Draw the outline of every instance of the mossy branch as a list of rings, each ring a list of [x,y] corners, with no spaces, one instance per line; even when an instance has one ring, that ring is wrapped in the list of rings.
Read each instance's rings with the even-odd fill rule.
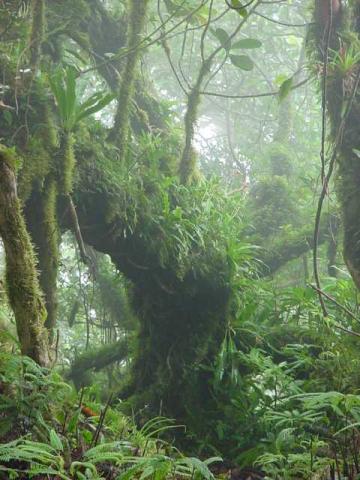
[[[40,278],[40,283],[45,295],[47,314],[45,325],[49,333],[50,343],[52,343],[54,338],[54,331],[56,324],[58,306],[57,295],[57,279],[59,260],[59,244],[60,240],[57,216],[57,204],[58,192],[55,180],[52,177],[46,180],[45,189],[41,199],[41,210],[42,222],[40,236],[41,234],[41,248],[39,251],[39,259],[41,267]]]
[[[60,181],[59,184],[59,193],[66,196],[72,192],[74,172],[76,162],[75,160],[74,149],[73,147],[74,143],[73,134],[70,132],[64,131],[61,136],[60,142],[60,146],[58,154],[58,165]]]
[[[203,62],[199,72],[197,80],[195,85],[192,89],[188,96],[187,109],[184,120],[185,124],[185,143],[181,158],[179,169],[180,179],[183,184],[189,184],[191,181],[195,171],[196,165],[196,154],[193,146],[193,142],[195,131],[195,125],[197,120],[200,103],[201,94],[200,90],[204,79],[209,71],[212,59]]]
[[[314,245],[313,230],[310,226],[305,228],[300,229],[291,236],[287,233],[283,236],[277,237],[276,240],[269,249],[263,251],[258,257],[264,267],[260,269],[259,273],[261,277],[270,276],[274,274],[281,268],[289,262],[299,257],[312,249]],[[329,240],[329,222],[332,217],[323,219],[320,226],[318,241],[319,245]]]
[[[146,16],[149,0],[130,0],[129,4],[130,12],[130,22],[127,46],[129,50],[134,49],[127,57],[125,68],[122,77],[118,98],[118,104],[115,116],[113,128],[109,136],[109,140],[116,144],[119,150],[119,157],[121,161],[125,160],[129,133],[130,119],[130,112],[131,102],[134,95],[134,89],[136,73],[136,69],[138,62],[140,53],[139,49],[134,48],[139,42],[139,37],[142,33],[145,25]]]
[[[119,362],[125,359],[129,354],[129,338],[124,338],[113,344],[102,346],[94,350],[88,351],[84,353],[74,360],[69,373],[68,377],[73,380],[76,386],[79,387],[86,382],[86,375],[90,370],[99,371],[116,362]]]
[[[45,29],[45,0],[32,0],[32,23],[30,39],[30,67],[32,71],[32,75],[35,76],[39,67],[41,56],[41,49],[44,37]]]

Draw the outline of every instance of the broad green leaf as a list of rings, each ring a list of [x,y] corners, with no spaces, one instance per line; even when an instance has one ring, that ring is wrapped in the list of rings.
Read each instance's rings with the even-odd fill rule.
[[[286,39],[287,43],[292,46],[297,46],[301,45],[302,41],[302,39],[301,38],[294,35],[289,35]]]
[[[247,38],[245,39],[241,39],[234,43],[231,48],[234,49],[256,49],[261,47],[262,46],[262,42],[256,39],[251,38]]]
[[[73,56],[83,64],[86,64],[86,59],[81,56],[77,51],[69,48],[68,48],[64,51]]]
[[[360,157],[360,150],[354,148],[352,151],[354,152],[352,153],[356,153],[355,154],[359,159]]]
[[[286,74],[282,73],[280,74],[278,74],[275,78],[274,83],[280,87],[282,83],[288,79],[289,78]]]
[[[233,65],[242,70],[249,71],[251,71],[254,67],[254,63],[251,59],[251,58],[246,55],[230,55],[230,58]]]
[[[291,90],[293,85],[293,77],[292,77],[282,82],[282,83],[279,90],[279,101],[281,101],[285,99],[287,97]]]
[[[229,50],[231,47],[231,42],[228,34],[225,29],[220,28],[215,29],[217,30],[213,30],[213,33],[219,41],[221,45],[224,49]]]
[[[76,118],[76,122],[81,120],[82,119],[100,111],[101,110],[106,106],[113,100],[117,97],[113,94],[108,94],[106,95],[105,95],[92,106],[88,108],[81,108],[81,110]]]
[[[12,419],[10,418],[5,418],[1,420],[0,425],[0,436],[2,437],[11,430],[12,426]]]
[[[53,76],[49,78],[49,82],[52,92],[53,93],[58,107],[61,120],[64,126],[67,120],[66,101],[66,94],[63,81],[63,69],[58,69]]]
[[[245,18],[247,16],[247,12],[246,8],[243,7],[241,2],[239,1],[241,0],[231,0],[230,3],[231,7],[238,12],[239,15]]]
[[[74,67],[68,66],[65,71],[59,69],[53,76],[49,78],[49,83],[52,91],[55,97],[64,130],[71,131],[77,123],[84,118],[98,112],[111,102],[115,98],[115,94],[106,94],[103,92],[98,92],[92,95],[80,105],[78,102],[76,91],[76,85],[77,71]]]
[[[102,92],[97,92],[93,94],[85,100],[82,103],[79,107],[79,111],[81,109],[86,109],[92,106],[103,97],[104,93]]]

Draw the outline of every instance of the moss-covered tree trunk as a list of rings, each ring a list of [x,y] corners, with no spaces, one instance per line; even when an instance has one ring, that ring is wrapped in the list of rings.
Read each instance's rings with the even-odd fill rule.
[[[53,179],[49,176],[46,181],[42,192],[34,192],[30,201],[26,204],[25,213],[29,232],[36,249],[40,273],[39,278],[41,289],[44,295],[47,314],[45,325],[49,334],[50,345],[54,339],[54,333],[56,326],[58,308],[57,289],[57,280],[59,261],[59,248],[60,238],[57,220],[57,186]]]
[[[135,80],[140,51],[141,37],[145,24],[147,9],[149,0],[129,0],[129,30],[127,46],[129,52],[127,57],[127,61],[123,73],[118,98],[118,105],[114,121],[114,125],[109,137],[112,142],[116,144],[119,150],[119,156],[121,161],[125,160],[129,133],[130,119],[130,108],[134,93]]]
[[[17,193],[15,175],[11,163],[4,151],[0,151],[0,234],[4,244],[6,259],[6,276],[9,300],[15,315],[17,331],[20,343],[22,354],[27,355],[43,366],[49,365],[49,354],[46,330],[44,324],[46,317],[46,311],[38,280],[38,275],[33,247],[26,227]]]
[[[191,183],[192,178],[194,175],[196,167],[196,153],[193,146],[195,132],[195,128],[200,104],[200,89],[203,81],[209,69],[209,62],[204,62],[201,68],[195,85],[189,94],[188,93],[187,107],[184,120],[185,128],[185,142],[180,161],[179,170],[180,180],[184,185]]]
[[[317,69],[323,73],[322,89],[326,91],[326,99],[327,113],[331,128],[330,133],[337,169],[337,189],[342,211],[342,221],[344,229],[344,258],[350,272],[358,288],[360,289],[360,155],[360,65],[359,57],[360,43],[360,6],[359,2],[343,5],[337,0],[315,0],[314,26],[312,38],[318,53],[316,61],[321,62]]]
[[[45,26],[45,0],[32,0],[32,26],[30,40],[29,44],[30,54],[30,67],[32,71],[32,77],[36,74],[38,69],[41,57],[41,48],[44,36]]]

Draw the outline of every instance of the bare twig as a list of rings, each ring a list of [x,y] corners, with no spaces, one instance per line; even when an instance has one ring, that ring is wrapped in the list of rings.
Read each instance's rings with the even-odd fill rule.
[[[73,201],[71,195],[67,195],[68,206],[72,227],[79,249],[81,259],[85,264],[89,265],[91,259],[87,253],[80,228],[75,206]]]
[[[294,24],[293,24],[277,20],[266,16],[256,11],[255,10],[254,14],[271,22],[282,26],[294,27],[298,28],[303,27],[308,27],[312,23]]]
[[[233,99],[243,99],[258,98],[265,97],[278,96],[279,94],[279,90],[277,91],[267,92],[263,93],[251,94],[238,95],[224,94],[204,90],[200,92],[200,94],[210,96]],[[291,90],[294,90],[302,86],[307,83],[310,79],[311,78],[306,78],[297,84],[292,86]]]
[[[204,52],[205,48],[205,41],[206,35],[211,23],[212,10],[213,6],[213,1],[215,0],[210,0],[209,12],[207,22],[201,36],[200,45],[200,49],[202,62],[205,62],[205,56]]]
[[[184,56],[186,47],[188,31],[188,25],[187,23],[183,37],[181,52],[180,56],[178,60],[178,64],[179,70],[184,82],[185,82],[188,88],[191,89],[191,86],[188,80],[185,75],[184,71],[183,70],[182,63]]]
[[[240,11],[244,9],[245,9],[253,4],[255,0],[251,0],[247,3],[245,5],[235,6],[231,4],[229,0],[225,0],[229,8],[233,10]]]
[[[104,409],[101,412],[98,424],[92,440],[91,447],[95,447],[97,445],[100,433],[103,426],[106,414],[112,400],[113,395],[111,392],[108,399]]]
[[[185,95],[186,97],[188,93],[181,80],[172,61],[170,48],[165,37],[161,42],[163,48],[171,69],[181,89]]]

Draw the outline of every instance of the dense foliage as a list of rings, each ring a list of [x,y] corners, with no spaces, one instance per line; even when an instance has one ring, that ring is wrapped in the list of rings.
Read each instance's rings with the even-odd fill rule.
[[[359,240],[360,8],[358,0],[277,1],[253,0],[246,5],[238,0],[65,0],[22,0],[0,4],[0,479],[69,479],[267,479],[356,480],[360,474]]]

